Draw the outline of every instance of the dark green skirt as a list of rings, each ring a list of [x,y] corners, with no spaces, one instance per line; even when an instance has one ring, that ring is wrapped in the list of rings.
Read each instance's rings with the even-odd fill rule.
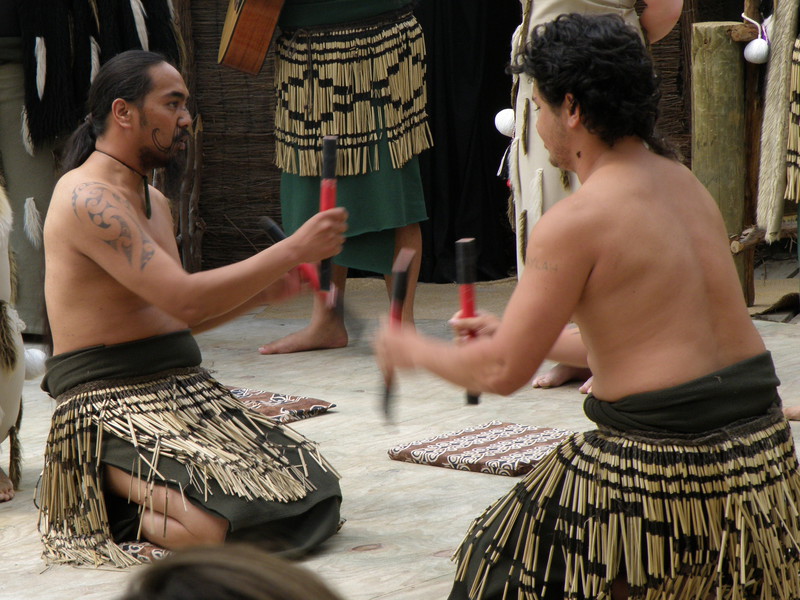
[[[230,521],[228,538],[259,543],[271,550],[291,557],[306,553],[338,530],[341,495],[337,475],[310,440],[245,407],[198,365],[200,353],[188,330],[131,343],[96,347],[51,358],[42,386],[58,399],[45,452],[45,465],[38,493],[41,531],[48,561],[126,566],[136,561],[121,551],[116,543],[138,539],[141,506],[104,492],[102,465],[112,465],[151,483],[178,489],[187,501]]]
[[[427,220],[427,216],[417,156],[401,167],[396,169],[389,166],[388,158],[382,159],[383,168],[365,174],[342,177],[337,180],[337,205],[345,207],[349,212],[347,238],[342,252],[333,258],[334,264],[384,274],[391,272],[395,246],[395,228]],[[288,233],[292,233],[319,210],[320,177],[294,175],[283,172],[281,178],[281,200],[283,224]],[[382,142],[378,145],[388,154],[386,144]]]

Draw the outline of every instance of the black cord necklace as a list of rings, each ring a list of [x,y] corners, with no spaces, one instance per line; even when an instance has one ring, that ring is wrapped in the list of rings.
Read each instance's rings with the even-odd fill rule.
[[[142,177],[144,189],[145,215],[148,220],[151,218],[151,205],[149,191],[149,186],[148,177],[121,160],[106,152],[95,148],[95,151],[105,155],[121,164],[141,177]]]

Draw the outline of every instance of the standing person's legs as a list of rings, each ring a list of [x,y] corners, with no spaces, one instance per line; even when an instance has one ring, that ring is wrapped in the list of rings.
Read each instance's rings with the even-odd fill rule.
[[[415,295],[421,263],[422,245],[421,229],[418,222],[395,229],[395,246],[394,257],[396,258],[401,249],[406,248],[414,250],[415,254],[410,266],[408,274],[408,285],[406,295],[404,300],[402,317],[404,322],[413,325],[414,321],[414,305]],[[384,277],[389,295],[391,300],[392,276],[389,272]]]
[[[587,365],[587,352],[578,328],[572,324],[568,324],[564,329],[546,358],[559,363],[543,375],[533,377],[531,384],[535,388],[548,388],[557,387],[574,380],[581,380],[585,382],[580,389],[581,393],[589,393],[591,389],[591,380],[592,374]]]
[[[348,268],[334,264],[332,271],[332,281],[336,291],[336,307],[330,307],[318,293],[314,295],[311,319],[310,324],[301,330],[260,347],[259,352],[264,355],[289,353],[321,349],[328,349],[345,347],[348,342],[348,336],[340,307],[344,299],[345,290]]]

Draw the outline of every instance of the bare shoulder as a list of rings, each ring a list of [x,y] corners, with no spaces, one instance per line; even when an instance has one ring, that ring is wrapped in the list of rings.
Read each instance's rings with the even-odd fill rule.
[[[70,244],[81,252],[97,258],[97,252],[110,252],[121,255],[128,264],[146,265],[153,253],[152,237],[143,229],[139,217],[122,191],[89,170],[76,169],[63,176],[56,185],[46,225],[45,236],[70,239]]]

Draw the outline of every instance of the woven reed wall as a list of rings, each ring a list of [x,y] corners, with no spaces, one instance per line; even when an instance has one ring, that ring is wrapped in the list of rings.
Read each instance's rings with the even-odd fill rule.
[[[260,74],[252,76],[218,64],[217,56],[222,28],[229,0],[205,0],[191,3],[192,33],[195,51],[193,82],[196,110],[202,119],[202,170],[199,209],[206,228],[202,239],[202,268],[207,269],[225,265],[246,258],[271,243],[255,224],[260,216],[270,216],[280,223],[279,172],[273,165],[274,153],[273,116],[274,112],[273,65],[269,55]]]

